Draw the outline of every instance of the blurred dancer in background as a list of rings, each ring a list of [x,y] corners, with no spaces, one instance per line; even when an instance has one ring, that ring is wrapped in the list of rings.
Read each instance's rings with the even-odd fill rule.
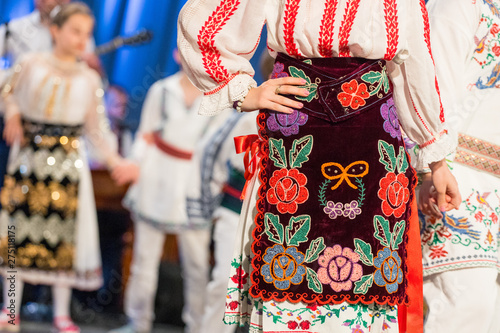
[[[158,271],[166,233],[177,233],[180,250],[183,273],[185,305],[183,312],[183,319],[186,325],[186,332],[201,332],[200,324],[204,302],[204,293],[208,278],[209,260],[206,248],[210,238],[210,234],[206,226],[201,230],[189,229],[186,211],[186,193],[189,179],[193,177],[191,171],[192,155],[196,145],[204,133],[212,131],[222,120],[220,116],[218,120],[199,116],[198,112],[201,94],[182,71],[170,77],[159,81],[150,88],[143,109],[139,128],[130,158],[135,164],[116,169],[112,176],[120,183],[136,182],[128,191],[123,204],[131,211],[134,222],[134,250],[130,281],[127,286],[125,298],[125,311],[130,321],[128,325],[110,332],[117,333],[143,333],[151,331],[154,318],[154,302],[157,289]],[[178,60],[177,51],[174,57]]]
[[[425,333],[450,332],[473,332],[500,333],[500,178],[500,132],[498,126],[500,122],[500,12],[500,0],[483,1],[465,0],[429,0],[428,5],[431,28],[432,47],[447,120],[454,134],[458,136],[458,150],[448,157],[451,169],[458,181],[463,200],[459,208],[441,215],[432,198],[432,184],[429,173],[422,174],[423,182],[419,195],[423,226],[422,241],[424,272],[424,295],[429,311],[425,326]]]
[[[5,81],[8,76],[8,71],[15,62],[23,55],[35,52],[51,52],[53,45],[50,28],[52,17],[59,10],[59,6],[67,4],[71,0],[34,0],[35,10],[30,14],[0,25],[0,91],[5,83]],[[92,65],[90,67],[102,72],[99,58],[92,53],[95,47],[94,39],[91,38],[84,53],[79,56]],[[9,149],[4,140],[0,136],[0,187],[3,186],[3,177],[6,171],[7,159],[9,153]],[[3,134],[5,105],[0,95],[0,130]]]
[[[36,53],[21,57],[14,67],[13,75],[4,88],[3,94],[6,104],[6,123],[3,135],[7,143],[12,146],[9,159],[8,172],[1,195],[3,209],[0,216],[2,273],[11,279],[4,285],[16,288],[4,288],[4,306],[11,306],[2,310],[0,321],[1,327],[12,331],[19,331],[19,312],[22,298],[23,282],[52,285],[54,309],[54,328],[56,332],[72,333],[80,331],[70,318],[71,288],[94,290],[102,285],[101,263],[94,198],[89,169],[81,136],[85,136],[92,149],[96,149],[110,169],[123,162],[115,150],[109,147],[107,138],[112,137],[101,100],[104,94],[99,75],[78,59],[85,51],[94,26],[94,18],[89,8],[83,2],[64,5],[54,18],[50,29],[54,43],[53,51],[46,53]],[[13,268],[18,272],[14,275],[7,274]]]

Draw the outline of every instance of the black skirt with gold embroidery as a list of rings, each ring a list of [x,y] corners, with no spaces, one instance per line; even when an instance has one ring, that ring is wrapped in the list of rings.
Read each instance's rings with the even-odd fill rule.
[[[8,257],[8,247],[13,247],[6,237],[15,235],[15,267],[21,269],[51,271],[72,271],[74,262],[78,198],[79,170],[84,166],[78,151],[82,126],[69,126],[38,123],[24,120],[24,142],[20,151],[10,163],[1,194],[2,211],[1,213],[0,244],[1,266],[13,264],[12,257]],[[6,233],[11,230],[10,236]]]

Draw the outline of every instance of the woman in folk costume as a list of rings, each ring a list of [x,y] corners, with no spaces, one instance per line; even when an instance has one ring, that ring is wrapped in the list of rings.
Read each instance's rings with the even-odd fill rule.
[[[2,192],[1,241],[2,273],[8,278],[4,284],[4,309],[1,316],[1,327],[13,331],[19,331],[19,315],[23,282],[52,285],[54,308],[54,327],[57,332],[79,332],[79,328],[72,322],[69,316],[71,289],[94,290],[102,285],[101,266],[95,205],[90,173],[81,136],[85,135],[86,143],[98,150],[109,168],[121,163],[121,159],[111,146],[113,140],[101,101],[104,93],[99,75],[77,59],[85,50],[94,25],[94,19],[89,8],[81,3],[73,3],[63,7],[55,17],[51,29],[54,41],[54,50],[50,53],[28,55],[19,61],[10,82],[3,90],[7,106],[4,136],[9,144],[13,144],[9,159],[8,172]]]
[[[446,131],[430,47],[427,15],[424,0],[262,0],[191,0],[181,11],[178,45],[187,71],[194,83],[206,93],[199,109],[202,114],[213,115],[235,104],[240,111],[261,110],[258,117],[259,140],[238,140],[240,148],[248,147],[249,174],[258,167],[246,190],[238,241],[227,296],[226,323],[249,324],[251,332],[420,332],[422,328],[422,272],[418,222],[414,191],[416,177],[404,149],[400,126],[422,147],[417,161],[419,165],[430,165],[441,210],[458,206],[460,198],[455,181],[443,159],[455,146]],[[267,46],[276,56],[273,78],[257,88],[252,76],[254,72],[249,62],[265,23],[267,27]]]
[[[432,46],[434,52],[438,77],[441,84],[443,101],[449,126],[458,137],[458,147],[456,152],[449,156],[452,172],[458,180],[463,199],[459,209],[450,211],[443,216],[427,203],[431,184],[428,174],[423,176],[424,180],[419,193],[421,201],[423,229],[422,237],[424,272],[424,297],[429,308],[429,312],[425,325],[426,332],[476,332],[500,333],[500,223],[500,133],[498,126],[500,119],[500,86],[499,82],[500,66],[500,0],[474,0],[430,0],[428,4],[431,28]]]

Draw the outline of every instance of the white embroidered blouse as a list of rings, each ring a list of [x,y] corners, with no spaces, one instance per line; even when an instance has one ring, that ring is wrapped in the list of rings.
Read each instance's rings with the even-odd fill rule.
[[[429,24],[424,0],[189,0],[180,13],[178,44],[185,69],[193,83],[205,92],[200,109],[200,114],[213,115],[230,106],[246,94],[248,87],[257,85],[253,78],[254,71],[249,61],[253,55],[258,44],[263,26],[267,25],[267,43],[271,53],[282,52],[294,57],[358,57],[390,60],[388,64],[401,124],[406,133],[421,146],[418,165],[421,166],[444,158],[455,146],[453,141],[445,132],[444,119],[430,46]]]
[[[95,153],[95,157],[103,161],[111,168],[119,162],[120,158],[117,152],[116,138],[111,131],[102,101],[104,93],[99,75],[82,62],[71,63],[59,60],[51,53],[33,53],[22,56],[13,68],[9,83],[3,88],[2,95],[6,103],[6,109],[5,118],[8,119],[17,114],[28,120],[40,123],[72,126],[77,125],[83,125],[86,142]]]

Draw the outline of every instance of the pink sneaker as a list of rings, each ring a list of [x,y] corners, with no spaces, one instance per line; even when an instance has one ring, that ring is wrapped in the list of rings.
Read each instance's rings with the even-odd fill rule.
[[[54,318],[54,323],[53,332],[56,333],[80,333],[80,328],[67,316],[60,316],[62,317],[58,317]]]
[[[3,309],[0,313],[0,331],[11,332],[20,332],[20,321],[19,316],[15,316],[14,323],[12,323],[12,319],[9,315],[10,313],[7,309]]]

